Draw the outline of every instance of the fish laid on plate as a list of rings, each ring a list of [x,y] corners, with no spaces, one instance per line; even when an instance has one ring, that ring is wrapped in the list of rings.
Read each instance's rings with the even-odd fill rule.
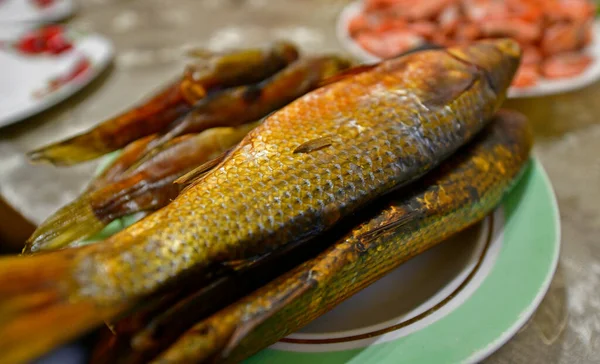
[[[259,282],[263,279],[259,270],[250,270],[243,275],[229,277],[227,284],[215,284],[151,314],[135,315],[116,325],[112,332],[108,331],[95,350],[91,364],[144,363],[157,358],[156,363],[196,363],[210,360],[237,362],[300,328],[407,260],[478,221],[492,210],[517,181],[524,171],[532,144],[532,133],[525,117],[515,112],[501,110],[487,128],[470,144],[460,150],[441,166],[416,184],[395,192],[385,199],[364,210],[351,225],[352,229],[339,228],[340,239],[329,233],[315,238],[319,241],[332,239],[337,242],[315,257],[296,250],[288,255],[309,257],[298,267],[294,260],[278,258],[274,264],[288,272],[262,287],[252,287],[253,280]],[[210,298],[230,295],[229,288],[234,286],[247,288],[253,293],[208,318],[206,312],[215,301]],[[223,303],[216,303],[217,307],[224,307]]]
[[[206,97],[195,106],[194,110],[171,131],[162,136],[151,135],[130,143],[124,152],[90,187],[90,191],[68,205],[60,209],[40,225],[25,246],[25,252],[54,249],[90,236],[99,231],[110,222],[117,218],[140,211],[146,211],[163,207],[179,193],[179,187],[171,183],[192,168],[208,161],[214,152],[223,152],[237,144],[250,129],[243,125],[265,116],[320,85],[323,81],[347,68],[350,64],[346,59],[335,56],[303,57],[261,83],[223,90]],[[172,139],[189,133],[201,133],[194,138]],[[239,128],[222,128],[215,131],[211,128],[241,125]],[[160,166],[166,164],[170,167],[166,170]]]
[[[419,52],[386,61],[326,85],[299,98],[269,116],[214,168],[194,181],[170,204],[100,244],[30,256],[0,259],[0,360],[15,362],[29,359],[115,316],[126,312],[149,295],[189,279],[199,282],[211,278],[210,272],[220,265],[235,269],[257,261],[280,248],[299,245],[331,228],[343,218],[359,210],[375,199],[415,180],[436,167],[481,131],[500,107],[520,61],[520,48],[513,40],[481,41],[469,46]]]
[[[478,221],[495,208],[521,175],[528,160],[532,141],[532,134],[525,117],[517,113],[501,110],[492,123],[474,142],[459,152],[425,179],[416,190],[400,191],[389,197],[390,202],[371,218],[356,227],[348,234],[315,258],[308,261],[244,298],[192,327],[153,362],[157,363],[198,363],[213,358],[220,362],[238,362],[299,329],[409,259]],[[161,339],[160,332],[145,330],[133,338],[146,350]]]
[[[213,128],[197,134],[189,134],[173,139],[150,158],[136,167],[122,172],[118,177],[99,185],[93,190],[85,193],[74,201],[61,208],[41,224],[25,244],[24,253],[30,253],[57,249],[78,242],[97,233],[113,220],[139,212],[156,210],[166,205],[179,194],[182,186],[172,182],[196,167],[217,157],[240,142],[250,130],[257,126],[257,122],[234,127]]]

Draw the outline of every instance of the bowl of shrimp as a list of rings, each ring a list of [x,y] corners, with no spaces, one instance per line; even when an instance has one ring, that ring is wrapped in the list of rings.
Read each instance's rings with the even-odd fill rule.
[[[510,98],[540,96],[563,93],[586,87],[600,78],[600,22],[596,20],[597,8],[591,0],[423,0],[418,2],[410,0],[364,0],[351,3],[340,13],[337,26],[338,39],[347,50],[362,62],[371,63],[392,57],[427,43],[445,46],[459,45],[482,39],[504,37],[510,37],[518,41],[523,50],[521,64],[508,94]]]

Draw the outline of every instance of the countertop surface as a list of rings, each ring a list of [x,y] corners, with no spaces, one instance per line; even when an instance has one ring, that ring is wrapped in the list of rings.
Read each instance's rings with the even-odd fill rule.
[[[113,40],[117,54],[111,67],[81,92],[50,110],[15,125],[0,129],[0,193],[1,197],[33,223],[39,223],[60,206],[75,198],[89,180],[97,162],[66,168],[30,165],[23,155],[31,149],[82,131],[126,108],[182,71],[184,50],[197,46],[215,50],[261,44],[277,39],[286,38],[299,44],[304,52],[343,52],[335,34],[336,17],[348,1],[304,0],[269,1],[263,0],[82,0],[75,15],[67,23],[82,30],[99,32]],[[484,362],[491,363],[598,363],[600,353],[600,82],[587,88],[567,94],[549,97],[509,100],[505,106],[527,113],[536,131],[535,152],[548,172],[556,192],[561,213],[562,239],[561,254],[557,272],[546,297],[528,324],[510,341]]]

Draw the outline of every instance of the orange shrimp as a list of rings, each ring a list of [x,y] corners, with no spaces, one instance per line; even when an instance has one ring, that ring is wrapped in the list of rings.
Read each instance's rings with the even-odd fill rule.
[[[586,29],[585,24],[559,23],[545,29],[541,44],[541,50],[546,55],[550,55],[577,50],[582,47],[585,42],[586,34]]]
[[[433,38],[435,34],[439,32],[438,26],[434,23],[429,21],[420,21],[409,24],[409,29],[415,34],[429,39]]]
[[[357,42],[368,51],[373,54],[383,58],[390,58],[424,43],[425,39],[409,31],[403,30],[393,30],[386,32],[377,34],[373,33],[363,33],[357,38]]]
[[[422,20],[431,19],[435,17],[441,13],[445,7],[449,5],[453,0],[422,0],[412,2],[409,6],[405,6],[405,13],[407,18],[413,20]]]
[[[547,16],[552,22],[566,21],[584,22],[594,17],[595,10],[595,6],[592,2],[584,0],[560,0],[545,9],[548,11]]]
[[[542,63],[541,70],[545,78],[552,79],[574,77],[584,72],[587,67],[591,64],[592,60],[590,56],[580,53],[572,52],[570,53],[566,53],[555,55],[547,59]]]
[[[440,14],[438,18],[438,22],[443,32],[447,35],[454,33],[457,28],[461,22],[460,15],[460,10],[457,4],[452,4],[444,9]]]
[[[366,16],[363,14],[359,14],[355,16],[349,21],[348,28],[349,31],[352,37],[361,32],[367,30],[371,27],[368,21]]]
[[[523,49],[523,53],[521,61],[522,66],[523,65],[534,65],[532,64],[538,65],[542,60],[542,55],[538,48],[534,46],[529,46],[524,48]]]
[[[523,44],[533,43],[540,39],[542,32],[542,28],[540,23],[533,23],[515,18],[508,18],[504,19],[491,19],[481,22],[481,29],[484,36],[489,37],[512,37],[520,43]]]
[[[517,88],[521,88],[528,87],[535,85],[538,81],[540,77],[539,68],[537,64],[521,64],[519,68],[511,85],[512,86]]]
[[[473,23],[467,23],[463,25],[458,27],[456,31],[455,38],[457,42],[473,41],[481,36],[481,29],[477,24]]]

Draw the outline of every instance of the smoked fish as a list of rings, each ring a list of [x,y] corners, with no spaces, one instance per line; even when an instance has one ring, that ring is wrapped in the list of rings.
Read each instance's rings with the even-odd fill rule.
[[[449,236],[466,228],[485,217],[513,187],[525,171],[532,143],[532,133],[525,117],[517,112],[501,110],[490,125],[471,143],[426,177],[416,190],[398,191],[387,198],[384,207],[372,217],[356,227],[321,254],[276,279],[248,296],[193,326],[153,362],[157,364],[177,363],[238,362],[292,333],[383,276],[407,260],[434,246]],[[137,340],[161,337],[149,329],[137,333]]]
[[[188,134],[172,140],[149,159],[132,169],[121,172],[118,178],[112,177],[112,182],[105,181],[95,189],[84,194],[74,201],[60,209],[40,225],[26,243],[23,252],[30,253],[61,248],[89,237],[100,231],[113,220],[138,212],[155,210],[166,205],[179,194],[182,186],[172,182],[192,169],[215,158],[241,141],[259,122],[254,122],[235,127],[227,127],[213,128],[198,134]]]
[[[354,213],[376,199],[419,178],[440,164],[480,132],[500,107],[519,63],[521,51],[516,42],[509,39],[498,39],[442,50],[431,50],[383,61],[373,68],[319,88],[302,96],[269,116],[246,136],[214,169],[190,183],[182,193],[168,205],[99,244],[34,255],[0,259],[0,361],[25,361],[131,309],[145,297],[189,279],[201,281],[219,266],[242,267],[285,247],[301,244],[333,227],[340,219]]]
[[[36,162],[48,162],[58,166],[71,165],[87,161],[124,147],[130,143],[145,136],[163,131],[172,123],[189,112],[194,104],[213,90],[259,82],[280,70],[297,59],[299,54],[295,46],[287,42],[277,42],[264,49],[247,49],[234,51],[212,57],[198,65],[188,66],[184,76],[165,87],[137,106],[101,123],[89,130],[63,141],[57,142],[28,153],[30,160]]]
[[[347,68],[350,63],[344,59],[332,56],[302,58],[259,84],[223,90],[205,98],[191,115],[192,125],[195,130],[188,129],[176,134],[201,133],[192,139],[179,140],[173,144],[174,133],[161,137],[162,142],[156,142],[155,134],[131,143],[125,148],[124,154],[93,183],[91,188],[96,189],[62,208],[45,221],[34,233],[25,246],[24,252],[56,249],[89,236],[99,231],[114,219],[134,212],[163,207],[180,192],[180,186],[172,182],[193,167],[208,161],[206,150],[223,152],[232,147],[257,124],[249,123],[274,111],[316,87],[323,81]],[[222,128],[214,133],[209,128],[240,124],[240,128]],[[158,169],[166,174],[158,175],[152,169]],[[252,124],[252,128],[245,127],[245,123]]]
[[[278,109],[319,86],[327,79],[336,75],[351,66],[350,61],[344,58],[331,55],[300,58],[282,70],[270,77],[256,84],[246,85],[217,92],[199,101],[191,112],[170,129],[155,145],[159,145],[172,138],[187,133],[197,133],[212,127],[225,126],[234,126],[259,119]]]

